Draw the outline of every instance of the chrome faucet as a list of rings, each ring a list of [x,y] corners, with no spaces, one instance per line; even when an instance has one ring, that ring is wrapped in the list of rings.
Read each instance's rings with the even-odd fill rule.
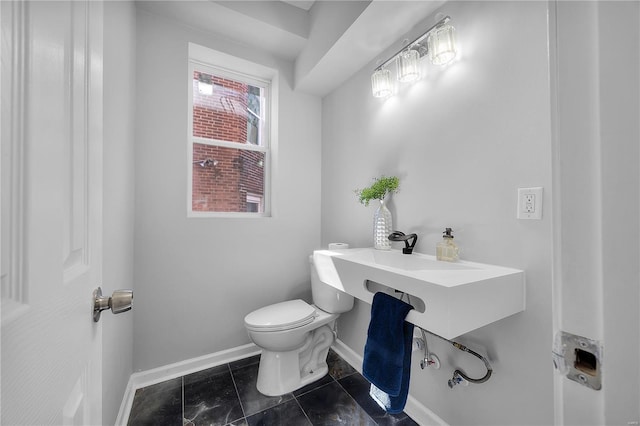
[[[416,234],[414,233],[406,235],[402,232],[398,231],[394,231],[387,237],[391,241],[402,241],[405,243],[405,247],[403,249],[403,254],[412,254],[413,250],[418,238]],[[408,243],[411,239],[411,244]]]

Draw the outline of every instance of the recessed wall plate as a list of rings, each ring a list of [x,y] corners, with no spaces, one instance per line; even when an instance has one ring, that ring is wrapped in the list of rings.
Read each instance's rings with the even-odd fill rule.
[[[602,370],[601,366],[602,358],[602,346],[601,342],[584,337],[576,335],[563,331],[559,331],[556,335],[553,351],[553,357],[554,367],[563,375],[569,379],[594,390],[600,390],[602,387]]]

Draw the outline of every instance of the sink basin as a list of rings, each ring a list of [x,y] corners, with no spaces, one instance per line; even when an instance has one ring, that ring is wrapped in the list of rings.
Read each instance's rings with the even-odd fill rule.
[[[455,262],[438,261],[434,256],[417,253],[407,255],[398,250],[383,251],[370,248],[357,248],[337,250],[318,250],[314,252],[314,261],[321,280],[370,304],[376,291],[382,291],[398,296],[399,292],[408,294],[414,309],[407,316],[406,320],[442,337],[450,339],[524,310],[525,306],[525,292],[524,271],[500,266],[463,261]]]
[[[478,268],[468,264],[438,261],[434,258],[424,255],[416,253],[411,255],[404,254],[400,251],[390,250],[373,250],[365,249],[346,254],[344,258],[350,261],[366,264],[374,264],[380,267],[398,270],[406,272],[410,271],[433,270],[473,270]]]

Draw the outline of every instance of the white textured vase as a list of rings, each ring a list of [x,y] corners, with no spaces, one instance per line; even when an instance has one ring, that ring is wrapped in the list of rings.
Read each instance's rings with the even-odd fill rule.
[[[392,216],[385,204],[385,200],[382,199],[379,206],[374,215],[373,226],[374,249],[389,250],[391,247],[391,243],[388,237],[392,231]]]

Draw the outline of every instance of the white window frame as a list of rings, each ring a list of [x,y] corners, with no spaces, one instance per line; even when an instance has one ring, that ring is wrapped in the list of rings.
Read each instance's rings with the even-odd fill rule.
[[[247,193],[246,196],[246,200],[247,204],[251,203],[252,204],[257,204],[259,209],[264,209],[264,196],[260,196],[255,194]]]
[[[274,211],[272,202],[274,166],[277,143],[277,118],[278,71],[240,58],[207,48],[193,43],[189,43],[188,81],[188,132],[187,169],[188,173],[187,186],[187,217],[202,218],[222,217],[233,218],[259,218],[272,217]],[[212,145],[221,147],[263,152],[265,156],[264,163],[264,179],[263,212],[256,213],[242,212],[205,212],[192,210],[193,182],[193,169],[192,160],[194,143]],[[242,144],[193,136],[193,76],[195,70],[261,87],[265,91],[264,114],[264,124],[260,136],[260,145]]]

